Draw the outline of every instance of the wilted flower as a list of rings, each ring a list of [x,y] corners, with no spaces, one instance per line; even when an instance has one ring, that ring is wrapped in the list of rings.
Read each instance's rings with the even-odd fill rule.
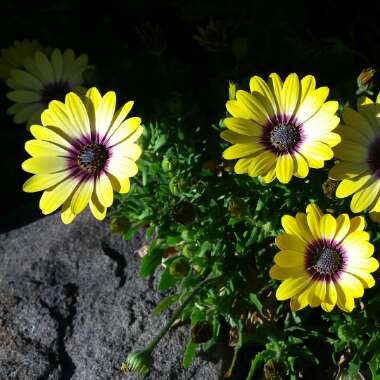
[[[208,24],[204,27],[197,26],[198,34],[192,36],[199,44],[201,46],[207,50],[213,52],[217,52],[224,51],[227,45],[226,30],[225,23],[220,20],[213,21],[212,17]]]

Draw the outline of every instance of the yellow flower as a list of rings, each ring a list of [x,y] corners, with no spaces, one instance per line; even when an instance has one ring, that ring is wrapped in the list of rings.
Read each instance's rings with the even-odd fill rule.
[[[380,152],[379,148],[380,140],[380,119],[378,115],[380,108],[380,92],[375,103],[367,97],[360,98],[358,102],[358,112],[348,107],[343,110],[342,118],[344,123],[337,128],[336,132],[340,134],[342,141],[340,145],[334,149],[334,153],[340,161],[330,170],[329,175],[332,179],[342,180],[336,191],[337,198],[344,198],[353,195],[351,201],[351,210],[356,213],[361,212],[366,209],[373,213],[380,212]]]
[[[50,48],[42,48],[41,44],[36,40],[31,41],[26,39],[22,41],[15,41],[13,46],[3,49],[1,49],[0,66],[0,78],[4,79],[8,79],[10,76],[11,70],[20,68],[23,66],[25,58],[32,57],[36,51],[43,51],[47,52],[50,51]]]
[[[61,220],[66,224],[70,222],[89,205],[94,217],[99,220],[104,219],[107,209],[113,202],[113,190],[126,194],[130,188],[130,178],[139,171],[135,162],[141,154],[141,148],[134,143],[144,131],[139,117],[126,118],[133,105],[131,100],[115,113],[116,97],[115,92],[109,91],[102,97],[96,88],[91,88],[86,94],[84,103],[73,91],[66,95],[64,103],[53,100],[42,114],[42,125],[32,125],[30,130],[35,139],[26,142],[25,149],[32,157],[23,162],[22,167],[25,171],[35,174],[22,185],[25,192],[44,191],[39,204],[43,214],[50,214],[62,206]]]
[[[276,291],[277,300],[285,300],[290,298],[290,305],[293,312],[309,305],[313,307],[321,306],[324,311],[330,312],[336,304],[342,311],[351,312],[354,307],[354,298],[363,296],[364,288],[374,287],[375,281],[371,273],[378,269],[380,263],[372,256],[375,247],[369,243],[369,234],[364,231],[365,225],[365,219],[360,216],[350,219],[347,214],[342,214],[336,219],[330,214],[322,214],[321,210],[314,204],[309,204],[306,210],[306,215],[298,212],[295,218],[288,215],[282,216],[282,223],[285,233],[276,237],[276,244],[281,251],[274,257],[275,264],[270,271],[271,278],[283,281]]]
[[[82,74],[88,66],[88,59],[86,55],[82,55],[76,58],[72,50],[68,49],[61,53],[59,49],[54,49],[49,59],[47,55],[42,52],[36,52],[33,58],[26,58],[24,61],[25,70],[12,70],[11,77],[5,82],[13,91],[7,92],[7,97],[16,103],[9,108],[7,112],[14,115],[14,122],[19,123],[28,122],[28,124],[38,123],[41,113],[48,105],[51,100],[63,100],[66,94],[71,91],[82,94],[86,91],[80,86],[83,82]]]
[[[252,77],[250,81],[250,93],[240,90],[236,94],[236,100],[227,101],[226,106],[229,113],[233,116],[225,119],[224,124],[228,129],[220,133],[223,139],[233,144],[223,152],[223,158],[230,160],[239,159],[235,165],[235,173],[240,174],[248,173],[250,177],[261,176],[266,184],[271,182],[277,177],[281,183],[288,183],[293,175],[300,178],[305,178],[308,174],[309,168],[323,168],[325,160],[333,158],[333,152],[331,148],[340,142],[340,136],[332,132],[339,123],[339,118],[335,114],[338,108],[338,102],[334,101],[325,102],[329,92],[327,87],[316,88],[315,78],[309,74],[299,81],[297,74],[290,74],[283,83],[278,75],[273,73],[269,77],[268,82],[257,76]]]

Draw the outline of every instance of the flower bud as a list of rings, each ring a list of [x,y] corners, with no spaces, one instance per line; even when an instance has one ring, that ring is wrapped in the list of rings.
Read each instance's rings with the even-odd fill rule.
[[[235,83],[231,81],[229,81],[229,100],[235,100],[236,98],[236,83]]]
[[[339,184],[339,181],[329,178],[322,184],[323,194],[329,199],[334,199],[336,190]]]
[[[191,341],[194,343],[204,343],[210,340],[213,336],[213,330],[212,325],[209,321],[203,320],[197,322],[196,323],[191,329]]]
[[[170,172],[172,169],[172,165],[173,167],[171,160],[166,156],[162,159],[161,166],[164,172]]]
[[[109,226],[110,227],[110,231],[113,233],[121,235],[123,234],[129,229],[130,225],[129,221],[128,220],[124,218],[120,218],[116,217],[117,218],[112,218],[112,219]]]
[[[169,188],[172,194],[175,195],[179,195],[185,190],[186,186],[186,181],[182,178],[177,177],[173,177],[170,181],[169,184]]]
[[[151,351],[142,350],[138,350],[129,354],[125,362],[122,363],[121,370],[126,373],[128,371],[135,372],[135,373],[143,376],[149,373],[150,369],[151,361]]]
[[[190,269],[190,264],[189,266],[188,260],[183,257],[179,257],[171,263],[169,271],[172,276],[177,279],[185,277],[188,273]]]
[[[197,212],[195,206],[189,202],[183,201],[174,206],[173,210],[172,211],[172,216],[175,222],[183,224],[188,224],[192,223],[195,219],[197,215]]]
[[[362,71],[357,78],[357,83],[358,89],[356,93],[358,95],[359,95],[366,92],[371,95],[373,93],[370,91],[373,86],[373,79],[376,72],[376,70],[372,68],[366,68],[368,69],[363,69]]]
[[[240,217],[245,214],[246,209],[246,205],[244,201],[240,199],[231,199],[228,205],[228,212],[229,212],[231,216]]]

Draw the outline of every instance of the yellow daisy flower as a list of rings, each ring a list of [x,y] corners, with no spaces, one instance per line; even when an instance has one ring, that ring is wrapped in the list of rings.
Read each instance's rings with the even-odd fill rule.
[[[238,160],[235,166],[235,173],[240,174],[248,173],[250,177],[261,176],[266,184],[271,182],[277,177],[281,183],[288,183],[293,175],[300,178],[305,178],[308,174],[309,168],[323,168],[325,160],[333,158],[333,152],[331,148],[340,142],[340,136],[332,132],[339,123],[339,118],[335,114],[338,108],[338,102],[334,101],[325,102],[329,92],[327,87],[316,88],[315,78],[309,74],[299,81],[297,74],[290,74],[283,83],[278,75],[273,73],[269,77],[268,82],[257,76],[252,77],[250,81],[250,93],[240,90],[236,92],[236,100],[227,101],[226,106],[229,113],[233,116],[225,119],[224,124],[228,129],[223,131],[220,136],[225,140],[233,144],[223,152],[223,158],[230,160]]]
[[[11,70],[21,68],[23,65],[25,58],[32,57],[36,51],[44,51],[46,52],[50,50],[50,48],[43,48],[40,43],[36,40],[31,41],[26,39],[22,41],[16,40],[13,45],[7,48],[1,49],[0,66],[0,78],[4,79],[8,79],[10,76]]]
[[[343,198],[353,195],[351,201],[351,210],[356,213],[362,212],[363,210],[368,209],[373,213],[380,212],[380,153],[379,149],[380,139],[380,119],[379,115],[380,107],[380,92],[374,104],[370,98],[364,97],[360,98],[358,102],[358,112],[350,108],[345,108],[342,114],[343,123],[335,130],[340,134],[342,141],[340,145],[334,149],[334,153],[340,161],[330,170],[329,175],[332,179],[342,180],[336,190],[336,197]]]
[[[336,220],[331,214],[322,214],[321,210],[314,204],[309,204],[305,213],[297,213],[296,217],[286,215],[282,217],[282,223],[285,233],[276,237],[276,244],[281,251],[275,255],[274,260],[275,264],[270,271],[271,278],[283,281],[277,290],[276,295],[277,299],[282,301],[290,298],[290,306],[293,311],[299,310],[309,305],[313,307],[321,306],[324,311],[330,312],[336,304],[342,311],[351,312],[354,307],[354,298],[363,296],[364,288],[374,287],[375,281],[370,273],[378,270],[379,264],[375,258],[371,257],[374,251],[374,246],[369,243],[369,234],[364,231],[365,225],[365,219],[360,216],[350,219],[347,214],[341,214]]]
[[[94,217],[99,220],[104,219],[107,209],[113,202],[113,190],[126,194],[130,188],[130,178],[139,171],[135,162],[141,154],[141,148],[134,143],[144,131],[139,117],[126,118],[133,105],[131,100],[115,113],[116,97],[115,92],[109,91],[102,97],[96,88],[92,88],[86,92],[84,103],[73,91],[66,95],[64,103],[53,100],[41,115],[42,125],[32,125],[30,130],[35,139],[26,142],[25,149],[32,157],[23,162],[22,167],[25,171],[35,174],[24,183],[23,188],[25,192],[44,191],[39,204],[43,214],[50,214],[62,206],[61,216],[63,223],[68,224],[89,205]]]
[[[41,113],[48,105],[51,100],[63,100],[65,95],[71,91],[82,94],[86,91],[80,86],[83,82],[82,74],[88,66],[88,59],[87,55],[81,55],[75,59],[74,52],[69,48],[62,53],[59,49],[54,49],[49,59],[47,55],[40,51],[36,52],[33,58],[26,58],[24,61],[25,70],[12,70],[11,77],[5,82],[13,91],[7,92],[7,97],[16,103],[8,109],[8,113],[14,115],[14,122],[19,123],[28,122],[28,124],[38,123]]]

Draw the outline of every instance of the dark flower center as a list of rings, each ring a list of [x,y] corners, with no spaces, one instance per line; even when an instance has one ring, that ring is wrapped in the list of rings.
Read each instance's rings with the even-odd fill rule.
[[[370,169],[372,173],[373,174],[379,178],[380,178],[380,136],[379,136],[374,139],[374,140],[370,145],[368,151],[368,155],[367,162]]]
[[[95,174],[99,172],[104,166],[106,162],[109,157],[108,150],[102,145],[95,143],[90,143],[83,146],[77,155],[76,158],[77,163],[80,169],[84,171],[89,174]]]
[[[305,266],[307,271],[315,278],[332,279],[343,269],[344,263],[344,253],[340,245],[333,241],[329,241],[319,240],[310,245],[307,249],[306,254]]]
[[[66,94],[71,91],[71,88],[68,82],[60,81],[58,82],[53,82],[46,85],[44,87],[41,92],[41,98],[40,103],[47,107],[51,100],[58,100],[63,101]]]
[[[281,152],[288,152],[293,150],[296,146],[300,140],[300,134],[298,128],[290,124],[279,124],[274,126],[270,132],[269,137],[270,142],[275,149]]]

